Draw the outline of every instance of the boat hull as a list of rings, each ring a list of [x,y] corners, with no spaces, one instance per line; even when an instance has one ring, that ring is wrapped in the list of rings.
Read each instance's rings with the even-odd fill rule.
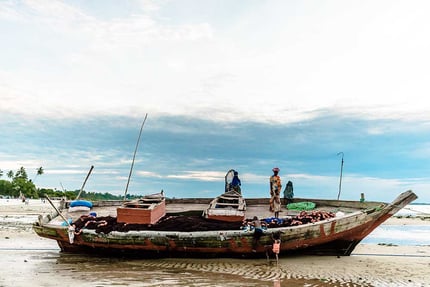
[[[75,237],[72,244],[69,240],[67,227],[50,224],[37,223],[32,227],[39,236],[49,238],[57,241],[62,251],[67,252],[97,253],[104,255],[130,255],[144,258],[149,257],[252,257],[265,256],[266,252],[271,246],[274,235],[279,236],[281,240],[281,255],[294,253],[305,254],[349,256],[359,242],[378,226],[406,205],[417,198],[413,192],[409,191],[402,194],[390,204],[383,204],[345,215],[303,225],[274,228],[267,228],[264,232],[253,252],[253,230],[230,230],[185,232],[177,231],[161,231],[149,230],[122,232],[114,231],[107,234],[98,233],[94,230],[85,230],[82,234]]]

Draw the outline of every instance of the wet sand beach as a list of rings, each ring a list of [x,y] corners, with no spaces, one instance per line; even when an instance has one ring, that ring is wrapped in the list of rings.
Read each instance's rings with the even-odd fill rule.
[[[17,201],[0,205],[0,286],[181,286],[430,286],[430,246],[417,246],[381,244],[359,244],[351,256],[345,257],[323,256],[288,256],[280,258],[278,266],[273,260],[269,262],[264,259],[251,260],[243,259],[172,259],[138,259],[101,257],[61,253],[55,241],[38,237],[31,229],[31,223],[36,219],[38,214],[51,212],[53,208],[47,203],[32,201],[27,205]],[[429,225],[430,221],[417,218],[393,218],[388,220],[387,224],[410,224]]]

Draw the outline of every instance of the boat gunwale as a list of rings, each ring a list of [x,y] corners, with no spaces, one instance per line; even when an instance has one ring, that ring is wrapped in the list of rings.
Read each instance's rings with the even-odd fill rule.
[[[98,235],[103,234],[105,238],[111,235],[117,235],[114,237],[129,237],[127,236],[152,237],[155,235],[160,236],[172,236],[184,238],[207,237],[211,237],[223,235],[225,237],[241,235],[253,235],[254,231],[252,230],[234,229],[203,231],[174,231],[152,230],[130,230],[125,232],[123,231],[112,231],[108,233],[98,233],[93,229],[83,229],[82,234]],[[342,217],[334,217],[315,222],[311,222],[304,224],[292,226],[274,227],[263,229],[263,234],[271,234],[281,232],[281,233],[291,231],[289,230],[305,229],[309,227],[328,224],[334,221],[337,222],[347,220],[351,217],[367,214],[363,211],[356,211],[340,216]],[[67,230],[69,227],[56,224],[47,223],[40,227],[62,230]]]
[[[344,214],[340,217],[335,217],[322,220],[316,222],[312,222],[295,226],[274,227],[263,230],[266,233],[271,233],[289,230],[300,229],[315,225],[319,225],[335,221],[347,219],[361,214],[368,215],[375,212],[377,213],[379,217],[386,214],[392,215],[393,210],[402,208],[394,204],[397,200],[401,201],[403,206],[416,199],[408,200],[408,203],[404,203],[406,197],[417,197],[412,191],[407,191],[402,193],[390,203],[380,202],[367,202],[366,207],[352,212]],[[184,234],[217,233],[242,233],[240,234],[253,233],[246,230],[239,229],[241,230],[224,230],[202,231],[173,231],[151,230],[130,230],[126,232],[118,231],[112,231],[109,233],[116,232],[123,235],[131,232],[139,234],[149,233],[150,232],[156,234],[169,234],[170,231],[173,234]],[[65,230],[69,227],[50,223],[60,215],[56,214],[53,218],[52,213],[41,218],[36,222],[32,224],[35,226]],[[377,211],[375,206],[369,209],[369,205],[376,205],[381,209]],[[43,221],[48,216],[50,217],[50,221],[45,223]],[[86,234],[90,229],[85,229],[81,231]],[[341,204],[336,207],[343,207]],[[336,200],[328,200],[334,202]],[[356,202],[355,200],[350,202]]]

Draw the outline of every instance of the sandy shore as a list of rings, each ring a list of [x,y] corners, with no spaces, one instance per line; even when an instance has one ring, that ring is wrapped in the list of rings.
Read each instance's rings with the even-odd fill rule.
[[[213,260],[185,259],[177,260],[167,259],[154,262],[142,261],[141,265],[152,264],[151,268],[158,266],[164,268],[190,270],[194,272],[210,272],[215,276],[231,274],[231,268],[234,268],[234,274],[243,278],[264,282],[261,286],[286,286],[288,280],[315,280],[321,284],[329,285],[291,285],[289,282],[287,286],[430,286],[430,246],[395,246],[376,244],[359,244],[351,256],[347,257],[317,256],[290,256],[281,258],[278,265],[274,262],[268,262],[264,259],[258,260],[223,259]],[[59,253],[59,249],[55,241],[38,237],[31,229],[31,224],[39,214],[52,212],[52,208],[47,202],[33,201],[26,205],[18,201],[5,203],[3,199],[0,208],[0,265],[21,268],[22,262],[15,262],[20,255],[26,263],[25,252],[18,256],[15,251],[29,251],[36,250],[42,254],[44,249],[55,254]],[[3,267],[0,271],[0,286],[34,286],[31,281],[16,281],[16,274]],[[391,218],[385,223],[395,225],[429,225],[430,221],[419,218]],[[50,286],[48,278],[54,276],[51,274],[46,276],[34,270],[28,271],[26,275],[45,283],[35,286]]]

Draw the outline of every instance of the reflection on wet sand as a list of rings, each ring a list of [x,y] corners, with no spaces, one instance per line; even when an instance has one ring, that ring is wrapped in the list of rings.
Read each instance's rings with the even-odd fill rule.
[[[334,286],[333,284],[319,280],[306,280],[302,278],[296,278],[289,276],[285,270],[263,260],[256,260],[251,262],[242,260],[220,259],[213,259],[209,260],[199,259],[131,259],[88,256],[60,253],[56,251],[45,251],[29,250],[15,251],[2,252],[2,261],[6,263],[9,270],[0,277],[0,286],[59,286],[59,284],[63,286]]]
[[[238,259],[234,260],[230,259],[213,259],[209,260],[201,259],[125,259],[115,258],[85,257],[77,255],[63,254],[57,260],[56,268],[59,264],[64,268],[67,266],[82,266],[82,268],[77,268],[76,272],[78,272],[81,279],[85,278],[94,282],[99,286],[123,284],[127,285],[144,284],[141,286],[165,286],[169,285],[178,286],[272,286],[275,284],[280,284],[282,279],[290,281],[288,286],[323,286],[319,280],[307,280],[305,284],[302,278],[289,278],[284,270],[272,264],[268,264],[265,260],[257,260],[252,263]],[[297,285],[292,285],[293,281]]]

